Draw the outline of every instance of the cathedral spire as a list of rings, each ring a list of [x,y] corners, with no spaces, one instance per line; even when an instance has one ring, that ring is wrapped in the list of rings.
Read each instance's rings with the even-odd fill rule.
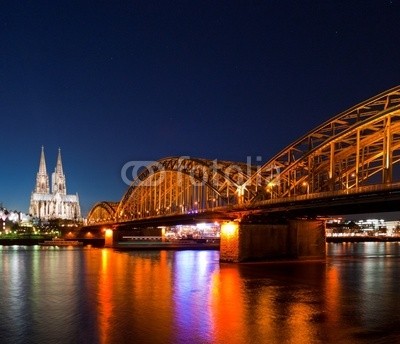
[[[66,195],[66,184],[65,177],[63,171],[61,156],[61,150],[59,147],[58,152],[57,162],[56,165],[55,170],[52,175],[52,191],[53,195],[58,193],[62,195]]]
[[[63,176],[63,170],[61,156],[61,150],[59,147],[58,151],[58,155],[56,167],[56,174],[61,175],[59,176]]]
[[[44,194],[49,193],[49,179],[47,173],[46,164],[45,159],[44,148],[42,145],[41,153],[40,157],[39,170],[36,177],[36,183],[35,192],[37,193]]]
[[[47,173],[45,158],[44,150],[44,146],[42,146],[41,149],[41,153],[39,167],[39,174],[42,175],[46,175]]]

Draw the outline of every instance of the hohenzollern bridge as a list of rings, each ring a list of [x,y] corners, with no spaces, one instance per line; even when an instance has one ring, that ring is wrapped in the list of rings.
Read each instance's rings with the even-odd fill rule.
[[[317,228],[321,217],[334,214],[346,214],[398,210],[400,195],[400,85],[371,98],[330,119],[286,147],[261,166],[229,161],[211,160],[187,157],[168,157],[152,163],[142,170],[134,179],[120,202],[98,202],[91,210],[88,216],[88,226],[108,226],[113,228],[135,226],[151,226],[175,224],[202,219],[216,219],[227,224],[221,227],[221,241],[224,231],[232,232],[231,226],[235,224],[235,240],[224,243],[226,260],[244,260],[251,256],[244,247],[263,237],[273,237],[272,227],[280,226],[279,233],[287,232],[282,239],[285,243],[283,250],[293,244],[293,235],[288,233],[296,232],[298,253],[298,236],[301,231],[312,232],[311,226]],[[318,235],[311,239],[318,244]],[[284,217],[286,224],[281,223]],[[305,241],[310,242],[309,236]]]

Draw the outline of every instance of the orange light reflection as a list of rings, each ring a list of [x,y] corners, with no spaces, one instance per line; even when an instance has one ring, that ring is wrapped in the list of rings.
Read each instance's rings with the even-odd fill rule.
[[[242,282],[237,267],[232,265],[221,265],[221,269],[213,274],[211,281],[210,310],[212,321],[212,334],[213,342],[220,343],[228,342],[231,343],[243,343],[242,337],[246,330],[246,325],[243,320],[245,316],[244,303],[242,292]]]

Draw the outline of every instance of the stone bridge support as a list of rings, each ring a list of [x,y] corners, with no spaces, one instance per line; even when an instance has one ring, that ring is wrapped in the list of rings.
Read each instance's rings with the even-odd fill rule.
[[[249,224],[237,222],[228,222],[221,225],[220,262],[236,262],[285,259],[325,259],[326,254],[325,231],[325,221],[321,220],[290,220],[284,224]]]

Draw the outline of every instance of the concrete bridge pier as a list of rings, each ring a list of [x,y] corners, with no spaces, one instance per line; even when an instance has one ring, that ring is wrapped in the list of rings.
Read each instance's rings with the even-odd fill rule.
[[[222,223],[221,228],[220,257],[220,262],[236,262],[285,259],[325,259],[326,255],[325,230],[325,220],[309,220],[298,219],[290,220],[284,224],[254,224],[250,223],[230,222]]]

